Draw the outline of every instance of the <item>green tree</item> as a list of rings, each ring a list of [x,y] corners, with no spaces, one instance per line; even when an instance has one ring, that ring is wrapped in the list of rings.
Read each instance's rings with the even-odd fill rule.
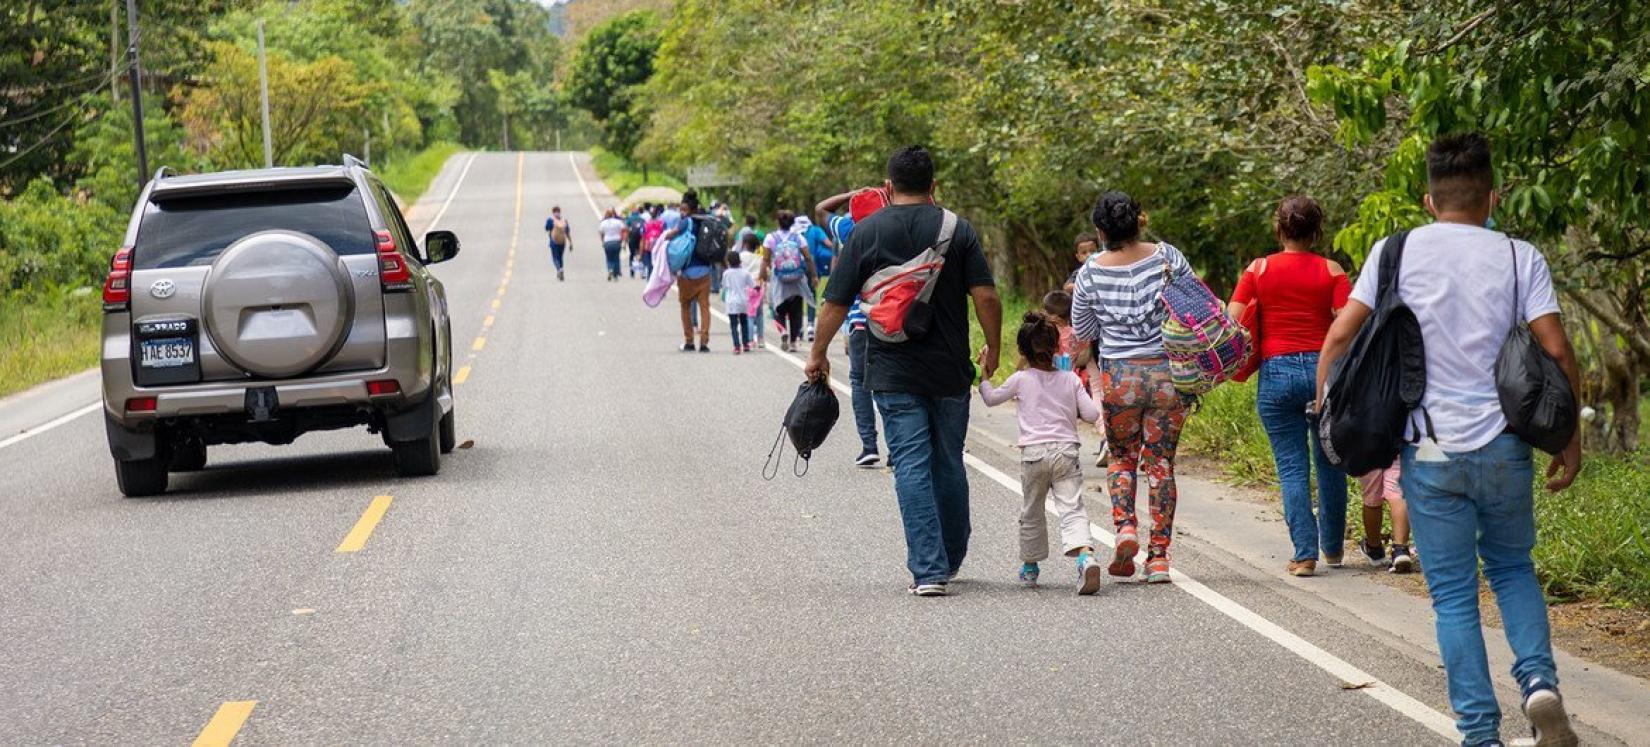
[[[641,87],[653,76],[654,60],[659,48],[659,18],[652,11],[633,11],[613,18],[593,28],[581,43],[575,56],[567,86],[568,97],[572,104],[590,112],[603,129],[605,147],[627,158],[631,158],[647,127],[649,115]]]
[[[1337,234],[1336,245],[1360,254],[1377,235],[1424,220],[1417,206],[1426,187],[1421,156],[1427,141],[1439,133],[1473,129],[1485,131],[1493,143],[1503,199],[1495,217],[1504,229],[1542,243],[1570,308],[1571,330],[1596,363],[1581,386],[1584,401],[1605,403],[1607,412],[1593,436],[1607,447],[1630,450],[1638,448],[1640,395],[1650,368],[1650,191],[1650,7],[1630,0],[1594,0],[1568,3],[1438,3],[1422,20],[1416,41],[1378,48],[1358,65],[1315,68],[1309,72],[1313,96],[1334,108],[1343,142],[1357,147],[1394,131],[1400,139],[1390,152],[1383,186],[1362,200],[1357,219]]]

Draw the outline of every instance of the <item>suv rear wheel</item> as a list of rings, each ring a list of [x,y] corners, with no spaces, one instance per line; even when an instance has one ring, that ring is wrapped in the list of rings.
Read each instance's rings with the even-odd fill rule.
[[[169,455],[162,452],[151,458],[135,460],[116,460],[117,483],[120,490],[126,497],[141,497],[157,495],[165,492],[168,480]]]
[[[439,473],[442,449],[441,424],[444,419],[438,415],[429,421],[429,429],[419,438],[408,441],[390,441],[397,472],[401,477],[429,476]],[[439,407],[431,408],[433,412],[439,413]]]

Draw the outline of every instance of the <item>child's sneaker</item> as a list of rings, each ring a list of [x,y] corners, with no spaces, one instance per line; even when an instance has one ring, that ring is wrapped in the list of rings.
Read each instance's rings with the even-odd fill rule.
[[[946,583],[940,582],[931,582],[929,583],[914,583],[908,588],[908,592],[914,596],[925,597],[933,597],[946,596],[948,592]]]
[[[1090,552],[1083,552],[1078,557],[1076,563],[1078,578],[1078,587],[1077,594],[1082,595],[1092,595],[1099,590],[1101,583],[1101,565]]]
[[[743,351],[743,346],[735,346],[732,352],[734,356],[740,355]]]
[[[1416,566],[1416,562],[1407,545],[1400,545],[1395,543],[1392,547],[1392,558],[1389,573],[1398,574],[1406,574],[1414,572]]]
[[[1171,579],[1170,564],[1166,557],[1161,556],[1148,559],[1145,568],[1145,583],[1152,584],[1168,583]]]
[[[1535,746],[1540,747],[1573,747],[1579,743],[1562,700],[1555,687],[1537,676],[1531,679],[1524,687],[1523,711],[1531,724]]]
[[[1108,574],[1117,577],[1132,577],[1135,573],[1134,557],[1138,550],[1138,540],[1136,531],[1132,526],[1119,530],[1116,536],[1114,557],[1108,568]]]
[[[1019,572],[1018,577],[1022,585],[1029,587],[1037,586],[1040,573],[1040,569],[1037,563],[1029,562],[1025,562]]]
[[[862,469],[873,469],[878,466],[880,459],[880,455],[875,450],[868,450],[861,453],[855,461],[855,465]]]
[[[1382,542],[1371,538],[1367,538],[1359,543],[1360,549],[1373,567],[1380,567],[1386,565],[1386,551]],[[1394,552],[1396,553],[1398,546],[1394,545]]]
[[[746,343],[743,349],[745,353],[749,353],[753,352],[753,345],[750,343]]]

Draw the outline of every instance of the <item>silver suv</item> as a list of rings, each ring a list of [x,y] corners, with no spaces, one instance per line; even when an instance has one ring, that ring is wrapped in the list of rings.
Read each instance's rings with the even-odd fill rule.
[[[401,475],[433,475],[454,444],[450,325],[443,287],[425,266],[454,258],[461,247],[449,230],[426,233],[421,252],[390,194],[365,165],[346,155],[344,165],[167,176],[163,168],[142,192],[104,286],[101,370],[108,439],[120,489],[127,497],[164,493],[170,472],[202,469],[209,445],[251,442],[286,444],[307,431],[363,426],[383,436]]]

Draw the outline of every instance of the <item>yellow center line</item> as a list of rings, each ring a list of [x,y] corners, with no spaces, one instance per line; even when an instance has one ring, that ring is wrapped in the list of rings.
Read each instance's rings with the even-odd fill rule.
[[[230,745],[258,702],[254,700],[228,701],[221,705],[193,742],[194,747],[222,747]]]
[[[354,526],[334,551],[339,553],[356,552],[363,548],[377,525],[381,520],[392,502],[392,496],[386,495],[381,495],[374,498]]]
[[[472,345],[472,349],[478,352],[482,350],[486,343],[486,337],[477,337]]]
[[[501,299],[496,298],[491,301],[491,308],[496,311],[500,308],[501,304]]]
[[[523,184],[524,177],[525,153],[518,153],[513,226],[504,272],[496,294],[490,303],[491,310],[496,313],[500,308],[512,276],[514,259],[519,238],[524,195]],[[481,351],[486,345],[486,334],[494,324],[496,319],[494,314],[487,314],[483,326],[483,334],[475,339],[472,345],[471,359],[475,359],[475,353]],[[471,366],[465,365],[454,374],[453,381],[454,385],[465,383],[471,371]]]
[[[495,316],[490,314],[485,318],[484,323],[484,327],[492,327],[495,321]]]
[[[462,367],[454,374],[453,381],[454,385],[461,385],[467,380],[471,367],[467,365]]]

